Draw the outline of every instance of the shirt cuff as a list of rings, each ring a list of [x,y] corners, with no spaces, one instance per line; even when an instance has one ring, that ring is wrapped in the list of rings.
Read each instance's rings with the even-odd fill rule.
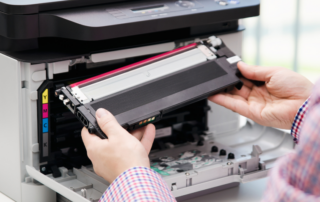
[[[306,113],[308,110],[308,105],[310,97],[309,97],[299,109],[295,117],[294,121],[292,125],[291,131],[291,135],[293,136],[295,142],[298,143],[299,141],[301,128],[305,118]]]
[[[168,187],[160,175],[151,169],[146,167],[134,167],[127,170],[117,177],[114,181],[108,188],[102,196],[99,202],[107,202],[130,201],[145,201],[160,202],[164,201],[169,202],[176,202],[175,198],[172,194]]]

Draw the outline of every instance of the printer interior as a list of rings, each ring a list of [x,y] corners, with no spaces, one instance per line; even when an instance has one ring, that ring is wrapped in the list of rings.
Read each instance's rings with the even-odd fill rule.
[[[61,177],[58,167],[65,167],[69,169],[78,168],[92,164],[87,157],[86,151],[81,138],[81,131],[83,126],[78,120],[60,100],[53,95],[56,89],[69,84],[98,74],[109,70],[110,71],[128,63],[125,61],[120,61],[112,65],[106,65],[102,63],[96,67],[89,69],[77,66],[70,68],[69,73],[58,74],[49,82],[45,82],[40,88],[48,89],[50,106],[49,117],[50,133],[49,150],[48,157],[40,159],[45,163],[40,166],[40,171],[45,174],[51,174],[55,177]],[[173,146],[189,142],[194,142],[203,141],[203,137],[207,134],[204,132],[208,130],[207,122],[207,113],[210,108],[206,99],[197,102],[164,114],[161,121],[155,123],[157,131],[157,136],[152,148],[153,151],[160,151]],[[136,60],[138,61],[148,56],[129,59],[130,63]],[[39,101],[38,107],[42,108],[42,103]]]

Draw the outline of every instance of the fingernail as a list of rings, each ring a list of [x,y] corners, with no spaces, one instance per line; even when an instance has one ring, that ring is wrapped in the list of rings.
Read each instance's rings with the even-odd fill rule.
[[[107,110],[101,108],[96,111],[96,115],[98,118],[102,118],[108,114]]]

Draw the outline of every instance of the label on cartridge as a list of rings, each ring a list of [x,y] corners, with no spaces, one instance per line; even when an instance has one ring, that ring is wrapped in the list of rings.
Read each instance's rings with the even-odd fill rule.
[[[172,133],[172,128],[170,127],[164,127],[166,128],[157,129],[156,132],[155,138],[158,138],[170,136]]]
[[[42,102],[43,104],[47,104],[48,102],[48,89],[46,89],[42,94]]]
[[[41,132],[46,133],[48,132],[48,118],[44,118],[42,121],[43,129],[43,131]]]
[[[48,104],[43,104],[42,111],[42,118],[48,118]]]

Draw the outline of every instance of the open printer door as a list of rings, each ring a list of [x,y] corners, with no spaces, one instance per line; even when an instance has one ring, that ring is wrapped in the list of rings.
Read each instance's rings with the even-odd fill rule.
[[[197,169],[197,168],[184,172],[168,176],[163,176],[165,181],[178,201],[182,201],[194,197],[225,189],[231,187],[238,186],[239,184],[266,177],[276,159],[293,150],[294,145],[290,133],[276,129],[264,127],[249,121],[238,131],[229,133],[214,137],[214,135],[207,139],[201,149],[207,150],[211,152],[212,145],[215,145],[222,149],[235,154],[236,159],[226,159],[218,155],[216,159],[223,159],[211,165]],[[54,178],[52,174],[46,175],[32,167],[28,166],[26,168],[31,178],[43,184],[58,193],[61,201],[98,201],[101,196],[110,184],[94,173],[92,166],[86,167],[79,169],[68,170],[64,167],[58,169],[62,172],[62,177]],[[189,151],[193,149],[199,149],[198,143],[191,143],[186,145],[159,152],[154,152],[150,154],[150,159],[162,156],[165,152],[171,156],[178,155],[183,151]],[[250,164],[253,166],[259,166],[250,173],[245,170],[249,168]],[[252,161],[257,158],[257,165]]]

